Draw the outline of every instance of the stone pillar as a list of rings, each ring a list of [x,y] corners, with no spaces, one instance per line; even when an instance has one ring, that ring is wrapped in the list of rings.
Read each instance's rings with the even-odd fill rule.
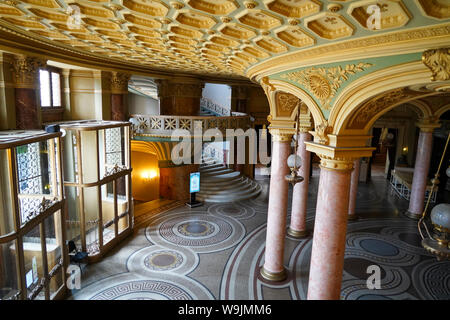
[[[320,169],[321,168],[316,210],[307,298],[311,300],[324,300],[339,299],[340,295],[344,261],[346,234],[350,192],[351,176],[354,160],[371,155],[374,148],[365,146],[369,136],[341,136],[333,135],[326,133],[330,130],[326,122],[316,126],[314,134],[314,142],[305,142],[307,150],[316,153],[321,159]]]
[[[39,68],[45,66],[45,62],[40,59],[23,55],[16,55],[13,59],[12,66],[13,78],[15,90],[16,129],[40,129],[41,124],[40,103],[38,102],[39,74]]]
[[[307,298],[310,300],[322,300],[339,299],[340,295],[344,259],[346,232],[348,212],[350,184],[350,180],[353,164],[352,160],[331,160],[321,157],[320,174],[313,240]]]
[[[266,239],[265,258],[264,266],[260,270],[262,277],[270,281],[281,281],[285,279],[287,275],[283,263],[284,247],[286,228],[287,205],[288,195],[288,183],[284,177],[289,173],[289,169],[287,165],[287,159],[291,151],[291,143],[292,135],[272,131],[273,144],[269,198]]]
[[[290,226],[287,232],[291,237],[298,238],[302,238],[307,235],[306,224],[306,216],[310,170],[311,161],[310,153],[306,149],[305,141],[311,141],[312,135],[307,130],[301,130],[299,136],[297,154],[302,158],[302,164],[297,173],[305,180],[296,184],[293,189],[293,193],[292,208]]]
[[[112,72],[111,81],[111,120],[118,121],[128,121],[128,109],[127,102],[128,86],[128,82],[131,76],[128,74],[116,72]]]
[[[199,80],[191,78],[174,78],[170,79],[159,79],[155,81],[158,87],[158,95],[160,99],[160,115],[178,115],[193,116],[198,115],[200,108],[200,99],[202,96],[202,92],[204,84],[199,81]]]
[[[434,129],[440,126],[439,124],[421,123],[417,125],[421,128],[418,141],[416,157],[413,179],[410,197],[409,207],[405,215],[413,219],[420,219],[424,208],[425,196],[432,149],[432,144],[433,138],[432,133]]]
[[[351,178],[350,192],[349,199],[348,220],[356,220],[357,216],[355,212],[356,202],[358,187],[359,180],[360,166],[360,159],[358,159],[353,162],[354,170],[352,171]]]
[[[231,87],[232,91],[231,96],[231,110],[237,112],[247,113],[247,95],[248,97],[247,87],[240,85],[232,85]]]
[[[71,70],[69,69],[63,69],[62,72],[62,98],[62,104],[64,107],[64,117],[63,115],[64,120],[71,120],[72,118],[71,104],[70,89],[70,74]]]

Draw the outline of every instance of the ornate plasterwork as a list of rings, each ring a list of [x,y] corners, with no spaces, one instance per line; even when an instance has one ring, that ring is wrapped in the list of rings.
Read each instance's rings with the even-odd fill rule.
[[[332,126],[331,128],[328,124],[328,121],[324,120],[323,122],[315,126],[315,134],[318,138],[318,142],[325,145],[329,143],[328,132],[329,134],[332,130]]]
[[[130,75],[128,74],[116,72],[112,72],[112,75],[110,80],[111,82],[111,92],[114,94],[121,94],[128,93],[128,83],[130,79]]]
[[[118,63],[122,64],[121,71],[132,70],[154,71],[160,74],[170,72],[211,74],[216,77],[241,79],[246,75],[253,77],[252,67],[261,65],[260,71],[287,63],[303,63],[308,57],[329,56],[338,51],[348,52],[354,45],[351,41],[356,40],[359,47],[381,50],[386,43],[407,41],[429,35],[416,29],[425,26],[432,37],[437,27],[441,28],[444,34],[450,33],[443,26],[431,26],[447,16],[448,8],[441,0],[425,1],[389,1],[394,11],[382,19],[392,20],[391,26],[403,25],[407,18],[404,14],[400,22],[395,19],[402,14],[394,10],[402,3],[411,12],[421,15],[422,24],[413,16],[404,27],[408,30],[395,30],[376,43],[367,35],[385,30],[368,30],[353,16],[348,10],[352,4],[358,4],[357,8],[362,8],[374,1],[339,1],[340,5],[336,5],[336,1],[308,0],[151,0],[95,0],[89,1],[57,0],[6,0],[0,2],[0,27],[2,47],[13,51],[18,49],[10,40],[21,44],[21,50],[31,49],[49,57],[79,61],[98,68]],[[416,5],[426,9],[423,13],[417,13]],[[344,37],[358,37],[347,41],[338,41]],[[299,53],[293,59],[284,53]],[[76,5],[80,11],[74,10],[68,9]],[[244,53],[252,57],[247,59]]]
[[[372,119],[378,114],[385,109],[390,107],[406,99],[411,98],[422,96],[425,94],[422,92],[413,91],[407,88],[398,88],[385,93],[375,98],[370,100],[366,103],[354,113],[349,122],[346,128],[353,129],[363,129],[371,119]]]
[[[373,65],[369,63],[364,63],[362,62],[357,64],[348,64],[343,67],[339,66],[330,68],[316,67],[309,68],[294,72],[287,73],[280,76],[282,79],[286,79],[301,85],[319,100],[323,109],[327,110],[331,110],[331,101],[336,95],[338,90],[344,82],[348,81],[349,76],[365,70]]]
[[[281,92],[277,92],[276,95],[277,112],[277,116],[286,117],[290,117],[295,108],[299,105],[300,100],[295,96],[289,93]]]
[[[13,58],[11,70],[13,73],[13,80],[16,88],[34,88],[37,81],[38,77],[39,68],[45,66],[45,61],[33,57],[29,57],[24,55],[18,55]]]
[[[450,48],[441,48],[439,49],[428,50],[423,53],[422,58],[423,63],[431,70],[432,74],[432,81],[443,81],[450,80]]]

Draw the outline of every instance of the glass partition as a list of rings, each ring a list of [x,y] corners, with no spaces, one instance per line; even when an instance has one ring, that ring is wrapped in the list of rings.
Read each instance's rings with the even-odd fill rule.
[[[130,184],[131,178],[130,155],[130,123],[126,122],[106,121],[81,121],[77,122],[58,123],[66,133],[63,139],[64,149],[64,184],[68,207],[67,235],[75,242],[79,250],[88,253],[88,258],[90,262],[96,261],[125,237],[132,233],[133,219]]]
[[[61,133],[46,133],[42,131],[15,131],[0,131],[0,299],[4,300],[9,299],[56,299],[64,296],[66,290],[65,271],[68,263],[67,249],[65,245],[64,201],[61,177],[61,156],[60,139]]]

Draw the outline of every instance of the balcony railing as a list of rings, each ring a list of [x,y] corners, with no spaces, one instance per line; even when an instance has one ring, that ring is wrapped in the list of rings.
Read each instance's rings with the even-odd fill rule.
[[[202,97],[200,100],[200,108],[208,110],[220,116],[230,116],[231,112],[231,110],[224,107],[216,103],[215,103],[209,99]]]
[[[225,137],[226,129],[242,129],[245,131],[252,126],[252,120],[250,116],[245,114],[218,117],[214,116],[207,117],[203,116],[176,116],[154,115],[147,115],[133,114],[131,117],[132,126],[134,135],[148,135],[171,136],[174,131],[178,129],[183,129],[189,131],[190,134],[194,134],[196,130],[202,130],[204,134],[205,130],[216,128],[220,130]]]

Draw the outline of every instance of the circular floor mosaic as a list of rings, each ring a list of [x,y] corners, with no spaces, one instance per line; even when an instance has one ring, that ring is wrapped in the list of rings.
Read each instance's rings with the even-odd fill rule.
[[[211,223],[203,221],[192,221],[190,222],[183,223],[180,225],[178,225],[177,231],[181,234],[188,237],[203,237],[211,235],[215,231],[215,227]]]
[[[224,204],[220,203],[222,204],[215,204],[211,206],[208,208],[208,212],[212,214],[217,214],[221,216],[230,217],[232,217],[236,219],[248,219],[254,216],[255,215],[255,211],[253,208],[245,206],[242,204],[237,205],[235,204]]]
[[[231,225],[222,219],[217,219],[207,216],[192,216],[188,218],[184,217],[177,217],[167,220],[160,225],[159,232],[162,238],[170,242],[182,246],[196,246],[194,247],[213,245],[227,239],[232,233],[233,229]]]
[[[184,290],[174,285],[164,281],[146,280],[140,280],[138,281],[132,281],[116,285],[100,292],[91,298],[90,300],[141,300],[145,299],[172,300],[192,300],[192,297]]]
[[[144,260],[144,264],[148,269],[156,271],[166,271],[175,269],[181,265],[183,261],[183,257],[178,253],[174,251],[167,250],[165,251],[161,251],[155,252],[147,256]]]

